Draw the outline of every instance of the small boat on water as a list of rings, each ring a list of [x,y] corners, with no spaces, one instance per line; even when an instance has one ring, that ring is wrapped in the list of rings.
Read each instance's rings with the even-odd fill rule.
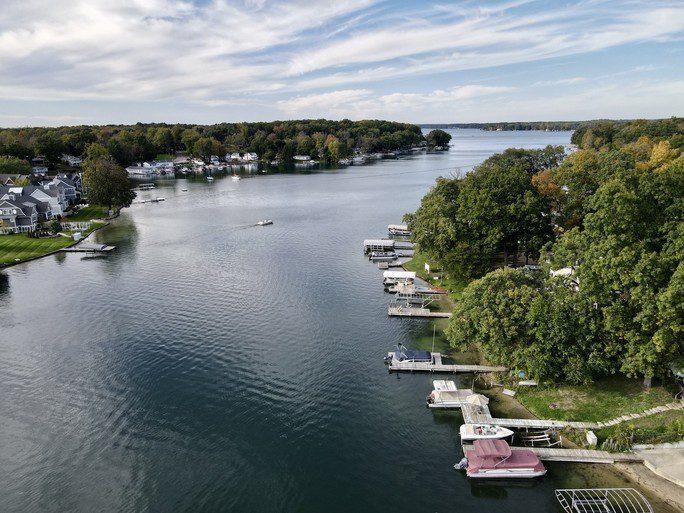
[[[241,179],[240,176],[236,175],[232,175],[231,178],[234,181],[239,181]]]
[[[376,252],[371,252],[369,256],[369,260],[373,262],[388,261],[392,261],[397,260],[398,256],[395,252],[387,251],[374,251]]]
[[[472,446],[463,446],[465,458],[454,467],[458,469],[466,468],[466,475],[471,478],[505,479],[510,478],[518,479],[523,478],[529,479],[546,475],[546,469],[534,452],[527,449],[518,449],[512,450],[506,441],[495,439],[480,439],[474,441]]]
[[[208,182],[212,182],[214,181],[214,177],[212,176],[207,176],[206,179]]]
[[[257,222],[257,225],[260,226],[272,225],[273,223],[273,221],[269,219],[265,219],[267,220],[261,220]]]
[[[514,435],[513,431],[501,426],[482,424],[462,424],[460,427],[460,436],[462,441],[472,441],[484,439],[506,439]]]
[[[182,192],[186,192],[189,190],[186,188],[182,188],[181,190]]]

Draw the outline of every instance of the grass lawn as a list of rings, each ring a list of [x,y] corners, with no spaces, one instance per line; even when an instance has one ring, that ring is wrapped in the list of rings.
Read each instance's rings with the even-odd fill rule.
[[[38,239],[30,238],[25,234],[12,234],[8,235],[0,235],[0,264],[14,263],[16,259],[22,260],[42,255],[65,247],[74,242],[71,238],[60,236],[52,238],[44,238]]]
[[[632,413],[638,413],[656,406],[667,404],[673,401],[673,394],[660,385],[647,390],[642,389],[642,381],[612,375],[587,386],[533,387],[519,387],[516,398],[537,417],[544,419],[550,419],[580,421],[603,421]],[[552,404],[557,407],[551,409]]]
[[[174,160],[175,158],[175,156],[174,155],[166,154],[158,154],[155,158],[155,160]]]
[[[618,430],[626,428],[633,433],[633,440],[635,444],[661,443],[676,442],[684,439],[684,411],[680,410],[671,410],[654,415],[626,422],[620,425],[602,429],[595,431],[600,445],[606,439],[614,437]]]
[[[412,259],[403,265],[406,270],[416,272],[419,277],[429,283],[436,288],[443,288],[449,291],[450,297],[454,300],[458,300],[463,289],[467,286],[468,282],[455,279],[441,272],[435,262],[428,262],[427,257],[418,251],[415,251]],[[425,270],[425,264],[427,261],[431,267],[431,272],[429,275]],[[439,272],[434,272],[436,270]],[[439,279],[434,279],[436,277]]]
[[[79,208],[79,210],[67,216],[64,220],[68,222],[88,221],[92,219],[97,219],[106,217],[108,212],[106,207],[96,205]]]

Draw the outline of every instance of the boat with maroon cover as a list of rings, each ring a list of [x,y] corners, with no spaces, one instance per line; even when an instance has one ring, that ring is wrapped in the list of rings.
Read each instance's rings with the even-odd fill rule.
[[[474,440],[473,446],[464,446],[463,448],[467,462],[466,473],[469,478],[532,478],[543,476],[547,471],[537,456],[531,451],[527,449],[512,449],[506,441],[497,439]]]

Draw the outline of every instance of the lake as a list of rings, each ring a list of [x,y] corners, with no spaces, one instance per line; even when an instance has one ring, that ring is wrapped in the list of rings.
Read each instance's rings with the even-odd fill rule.
[[[585,485],[585,473],[565,465],[550,466],[548,477],[525,486],[474,483],[451,467],[463,457],[457,438],[460,414],[432,412],[424,404],[431,387],[429,375],[389,375],[381,359],[398,341],[408,345],[432,332],[430,321],[387,318],[388,295],[383,292],[381,272],[362,255],[362,239],[385,236],[387,224],[400,222],[404,212],[414,210],[437,176],[469,170],[490,155],[511,146],[533,148],[569,142],[570,132],[488,132],[456,129],[450,151],[308,174],[258,174],[236,182],[227,178],[165,181],[140,198],[165,196],[164,203],[132,205],[113,224],[97,233],[95,239],[118,246],[107,258],[86,258],[78,254],[60,254],[10,268],[0,274],[0,509],[13,512],[174,511],[301,512],[391,511],[396,512],[557,512],[553,489],[569,482]],[[256,220],[273,218],[274,226],[257,227]]]

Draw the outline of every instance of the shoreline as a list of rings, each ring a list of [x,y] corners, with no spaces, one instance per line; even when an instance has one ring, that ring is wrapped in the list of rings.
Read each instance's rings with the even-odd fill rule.
[[[111,220],[118,216],[118,213],[117,215],[97,221],[103,223],[91,231],[82,239],[78,241],[75,241],[59,249],[50,251],[46,253],[38,255],[18,261],[5,264],[0,264],[0,271],[7,268],[41,259],[61,252],[65,249],[70,248],[80,243],[85,240],[97,231],[109,225]]]
[[[643,463],[615,463],[607,465],[557,462],[553,465],[562,465],[567,468],[567,464],[583,470],[580,474],[595,478],[598,472],[605,478],[610,475],[613,479],[622,479],[643,489],[644,494],[657,507],[659,502],[665,504],[674,511],[684,513],[684,488],[653,471]],[[514,397],[506,396],[499,390],[493,387],[483,377],[479,377],[484,383],[484,387],[478,387],[477,391],[487,396],[491,401],[490,405],[499,416],[508,417],[537,419],[538,417]],[[454,300],[450,294],[454,291],[449,291],[446,300],[447,305],[439,304],[439,311],[448,306],[454,309]],[[459,352],[449,346],[447,355],[456,361],[455,356]],[[478,350],[479,364],[486,364]],[[444,329],[438,326],[441,336],[444,337]],[[405,266],[410,260],[402,263],[402,269],[407,270]]]

